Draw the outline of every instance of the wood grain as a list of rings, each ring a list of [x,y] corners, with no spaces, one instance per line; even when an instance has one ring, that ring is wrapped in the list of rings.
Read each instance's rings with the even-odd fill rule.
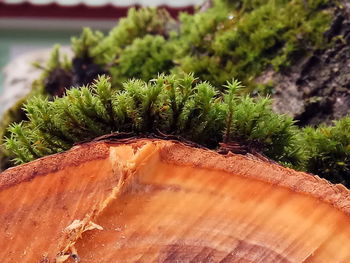
[[[317,177],[265,162],[238,155],[221,155],[212,151],[189,147],[177,142],[157,140],[133,140],[119,145],[106,142],[92,143],[78,147],[62,155],[59,167],[51,171],[48,166],[37,176],[26,175],[38,165],[43,166],[58,157],[52,156],[1,174],[2,178],[17,177],[16,183],[8,184],[3,178],[0,185],[8,185],[0,191],[0,248],[0,262],[190,262],[287,262],[350,262],[350,221],[349,217],[350,205],[349,191],[341,186],[333,185]],[[68,162],[74,157],[80,155],[81,161]]]

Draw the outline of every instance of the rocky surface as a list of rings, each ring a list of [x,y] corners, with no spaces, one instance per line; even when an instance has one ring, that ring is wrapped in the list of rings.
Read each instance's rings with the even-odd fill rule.
[[[330,124],[334,120],[336,120],[350,113],[350,3],[345,3],[336,13],[331,28],[324,34],[328,41],[328,47],[322,50],[317,50],[313,52],[308,56],[301,59],[293,66],[286,71],[277,73],[271,70],[266,71],[263,75],[258,78],[258,82],[264,83],[273,82],[274,84],[273,107],[276,112],[289,114],[297,120],[299,125],[303,126],[308,125],[316,125],[322,123]]]

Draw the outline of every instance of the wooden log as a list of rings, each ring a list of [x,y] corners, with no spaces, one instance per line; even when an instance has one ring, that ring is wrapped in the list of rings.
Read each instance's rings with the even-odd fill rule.
[[[0,175],[0,262],[191,262],[326,262],[350,262],[350,218],[350,204],[349,191],[343,186],[333,185],[317,177],[253,158],[234,154],[222,155],[212,151],[191,147],[172,141],[137,139],[123,142],[96,142],[78,146],[67,152],[40,159],[31,163],[13,168]]]

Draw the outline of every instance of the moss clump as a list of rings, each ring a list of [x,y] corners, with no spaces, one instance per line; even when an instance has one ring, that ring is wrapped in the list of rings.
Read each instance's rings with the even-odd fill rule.
[[[4,113],[0,122],[0,171],[7,168],[11,166],[11,162],[10,159],[9,154],[5,147],[4,148],[5,137],[10,135],[8,128],[10,124],[15,122],[19,122],[26,118],[26,117],[22,109],[23,103],[25,103],[26,99],[27,98],[24,98],[20,100],[19,101]]]
[[[173,136],[191,141],[212,149],[235,150],[230,146],[238,147],[238,152],[261,153],[282,164],[295,168],[315,173],[334,182],[350,185],[350,171],[349,167],[350,151],[350,117],[340,120],[333,126],[321,126],[315,129],[310,127],[302,129],[295,126],[292,119],[284,115],[279,115],[272,112],[269,98],[254,98],[244,95],[239,95],[239,91],[242,87],[239,81],[230,82],[220,90],[207,82],[200,82],[191,75],[181,77],[174,75],[162,75],[148,82],[135,79],[124,82],[121,89],[113,90],[108,77],[102,76],[91,85],[68,90],[65,96],[50,101],[46,98],[37,97],[28,101],[24,108],[28,121],[10,125],[9,135],[6,139],[6,148],[12,155],[16,163],[27,162],[40,157],[69,149],[75,143],[92,139],[107,134],[114,133],[129,134],[129,136]]]
[[[141,39],[135,39],[132,44],[126,47],[123,52],[116,60],[116,66],[110,68],[110,72],[116,82],[115,86],[131,78],[139,78],[145,80],[149,80],[158,74],[158,72],[169,73],[171,68],[174,66],[173,60],[173,55],[175,51],[175,48],[172,43],[168,42],[161,36],[158,35],[154,36],[148,35]],[[141,68],[140,65],[144,65]]]
[[[302,134],[303,136],[303,143],[309,157],[306,165],[306,169],[311,172],[319,175],[335,183],[340,183],[344,184],[348,187],[350,187],[350,117],[347,117],[335,122],[333,126],[328,126],[322,125],[316,129],[309,127],[304,129]]]
[[[183,56],[179,60],[180,67],[186,72],[193,72],[201,78],[220,85],[233,76],[240,79],[247,85],[253,85],[253,79],[269,66],[273,66],[277,70],[288,67],[295,58],[303,55],[307,52],[325,45],[323,34],[330,25],[332,12],[329,1],[301,0],[270,0],[252,1],[247,0],[243,1],[233,1],[217,2],[212,9],[204,13],[198,13],[192,16],[187,14],[181,16],[182,23],[180,29],[179,40]]]
[[[60,52],[60,46],[56,45],[53,49],[50,56],[45,65],[41,65],[37,63],[33,63],[35,67],[42,69],[42,72],[39,78],[35,80],[32,86],[32,91],[28,95],[27,99],[31,98],[33,95],[44,94],[51,98],[55,96],[62,96],[67,88],[70,88],[73,78],[71,61],[64,55],[62,56]]]
[[[69,89],[66,96],[50,101],[44,98],[34,98],[27,103],[24,109],[29,120],[19,124],[13,124],[9,129],[11,135],[6,140],[6,147],[15,157],[17,163],[27,162],[45,155],[50,154],[68,149],[75,143],[111,133],[130,133],[135,135],[162,134],[178,136],[211,148],[217,148],[225,134],[225,143],[233,141],[246,145],[278,161],[287,163],[296,166],[300,158],[296,149],[293,121],[287,116],[274,114],[270,108],[268,99],[253,99],[248,96],[240,96],[236,94],[241,84],[236,81],[227,84],[226,90],[222,93],[207,82],[199,82],[191,75],[186,75],[182,78],[162,75],[149,82],[138,80],[132,80],[125,82],[121,90],[112,90],[110,81],[105,77],[100,77],[92,86]]]
[[[129,78],[136,77],[146,81],[156,77],[158,73],[179,72],[192,72],[203,80],[207,80],[220,88],[228,79],[237,78],[252,89],[253,80],[262,70],[271,65],[278,69],[289,65],[294,57],[310,50],[319,48],[324,44],[323,35],[330,23],[333,10],[332,5],[325,0],[262,0],[256,1],[246,0],[234,1],[216,0],[211,8],[193,15],[187,14],[182,14],[178,22],[172,19],[170,15],[163,9],[145,8],[137,9],[130,9],[127,17],[120,20],[118,24],[106,36],[102,33],[85,28],[80,36],[72,38],[72,48],[74,55],[72,60],[60,56],[58,47],[54,48],[52,55],[44,68],[42,76],[35,82],[34,87],[42,90],[43,95],[61,96],[67,87],[84,85],[90,83],[99,75],[106,74],[111,76],[113,88],[120,88],[123,82]]]
[[[192,74],[180,76],[174,75],[162,75],[148,82],[135,79],[124,82],[122,88],[114,90],[108,77],[102,76],[91,85],[68,90],[65,96],[51,100],[41,97],[32,98],[24,107],[28,121],[11,125],[5,145],[17,164],[27,162],[40,157],[69,149],[75,143],[95,138],[109,133],[127,133],[131,136],[147,136],[151,135],[166,136],[174,136],[195,142],[211,149],[219,149],[223,144],[225,149],[233,150],[230,145],[238,145],[238,152],[261,153],[282,164],[317,174],[333,182],[350,186],[350,117],[343,118],[331,126],[309,127],[301,129],[296,126],[291,118],[273,113],[270,106],[271,101],[267,98],[255,98],[245,95],[239,95],[239,90],[243,88],[239,81],[234,81],[219,89],[206,82],[200,82]]]
[[[8,168],[11,164],[9,161],[9,154],[3,146],[4,141],[4,137],[9,135],[8,128],[11,123],[18,122],[22,120],[26,120],[26,116],[22,108],[24,103],[34,97],[44,94],[51,100],[54,96],[62,96],[65,91],[67,83],[70,83],[71,76],[70,69],[70,63],[67,58],[60,55],[60,48],[57,44],[51,53],[50,57],[44,66],[38,64],[34,64],[35,67],[38,67],[43,70],[39,79],[38,79],[33,83],[31,91],[29,93],[19,100],[2,115],[2,119],[0,121],[0,170]],[[66,81],[68,76],[69,82]]]
[[[75,60],[85,60],[85,69],[92,65],[98,74],[110,74],[113,87],[120,87],[125,80],[131,77],[136,77],[146,81],[156,76],[161,72],[193,72],[199,77],[221,87],[227,79],[238,78],[248,87],[255,88],[253,80],[265,69],[270,66],[278,70],[289,66],[294,59],[312,50],[325,46],[324,33],[330,25],[333,10],[332,4],[325,0],[265,0],[255,1],[246,0],[242,1],[214,1],[213,7],[193,15],[187,14],[182,14],[179,21],[174,21],[164,9],[145,8],[137,10],[131,9],[126,18],[121,19],[117,26],[111,30],[109,34],[105,36],[100,32],[94,32],[89,29],[84,29],[80,37],[72,38],[72,48],[74,52],[71,74],[75,77],[80,71],[75,66]],[[79,85],[91,83],[93,78],[87,78],[80,81],[73,81],[72,85]]]
[[[169,30],[175,22],[171,17],[166,10],[162,9],[148,8],[143,8],[136,10],[135,8],[131,8],[128,12],[127,17],[120,19],[117,26],[110,31],[108,35],[93,45],[88,47],[89,53],[96,63],[104,65],[109,63],[113,63],[123,52],[125,48],[132,44],[135,40],[144,38],[145,36],[152,35],[152,36],[159,35],[168,38]],[[72,45],[79,47],[79,42],[73,42]]]
[[[44,131],[34,127],[46,126],[38,120],[23,124],[24,135],[30,127],[36,134],[30,132],[26,138],[32,148],[34,141],[45,146],[25,151],[23,162],[53,152],[65,150],[83,137],[92,138],[102,134],[127,130],[118,125],[113,121],[104,119],[107,115],[96,116],[96,112],[102,111],[97,91],[90,92],[91,88],[81,88],[85,95],[78,95],[76,89],[66,92],[67,88],[91,84],[98,75],[106,74],[110,77],[111,104],[108,115],[113,112],[116,121],[118,112],[124,112],[128,129],[133,132],[154,132],[147,129],[142,124],[139,130],[136,120],[148,115],[138,115],[138,107],[144,103],[135,101],[137,91],[128,92],[129,88],[156,85],[149,79],[156,78],[159,72],[183,74],[183,72],[194,72],[200,79],[210,81],[216,88],[212,88],[208,83],[201,84],[212,98],[207,102],[194,100],[196,92],[205,92],[198,87],[192,91],[190,98],[181,104],[176,96],[163,91],[156,96],[159,99],[168,96],[170,106],[164,102],[163,112],[154,113],[157,118],[166,114],[170,119],[167,127],[163,119],[156,119],[157,123],[149,122],[163,132],[178,135],[205,145],[214,149],[223,140],[236,141],[265,154],[279,162],[294,166],[305,161],[304,155],[297,146],[300,140],[291,119],[272,114],[270,108],[269,100],[262,99],[257,102],[249,97],[235,95],[235,119],[225,123],[227,116],[223,109],[229,105],[224,94],[227,90],[223,86],[227,79],[239,78],[249,90],[241,88],[240,94],[249,93],[253,88],[267,95],[272,88],[256,87],[253,80],[266,68],[272,66],[278,70],[289,66],[294,58],[325,45],[323,35],[330,23],[333,4],[325,0],[244,0],[234,1],[216,0],[211,8],[193,15],[182,14],[179,22],[174,21],[165,10],[148,8],[130,10],[127,17],[121,20],[115,28],[106,36],[99,32],[84,29],[80,37],[72,38],[73,60],[62,59],[56,47],[42,75],[33,85],[34,89],[47,98],[37,99],[52,116],[60,116],[68,121],[58,126],[55,119],[48,121],[51,130]],[[200,109],[192,110],[195,104],[213,105],[216,113],[204,111],[203,119],[195,121]],[[72,122],[85,128],[75,135],[70,133]],[[66,107],[69,99],[73,106],[76,101],[87,103],[86,108]],[[95,121],[80,124],[79,115],[88,116]],[[175,84],[184,81],[172,77],[160,77],[170,83],[172,78]],[[41,140],[32,141],[36,138],[43,138],[53,132],[56,137]],[[206,123],[205,118],[212,115],[220,119]],[[140,78],[143,82],[138,81],[128,82],[127,78]],[[122,111],[114,106],[124,104],[126,108]],[[55,96],[62,96],[67,93],[64,98],[50,101]],[[35,107],[36,103],[30,102],[25,108]],[[32,109],[32,113],[27,111],[28,118],[38,110]],[[14,145],[21,142],[17,137],[12,137],[17,141]],[[131,109],[128,103],[135,106],[135,110]],[[195,134],[193,139],[186,133]],[[175,112],[168,113],[168,107]],[[156,125],[162,123],[161,128]],[[194,126],[198,131],[192,130]]]

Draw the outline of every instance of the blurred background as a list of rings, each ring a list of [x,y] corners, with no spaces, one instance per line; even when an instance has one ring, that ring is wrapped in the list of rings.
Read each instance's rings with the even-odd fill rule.
[[[30,82],[36,78],[40,72],[31,65],[33,61],[43,61],[49,54],[50,50],[54,44],[59,44],[62,46],[68,45],[71,37],[80,34],[83,27],[89,27],[95,30],[99,30],[107,32],[117,23],[118,19],[125,16],[129,8],[137,6],[159,6],[166,7],[174,18],[182,11],[193,12],[193,6],[203,3],[203,0],[179,0],[175,1],[157,0],[141,0],[137,1],[127,0],[29,0],[0,0],[0,94],[14,97],[8,87],[5,95],[3,92],[6,86],[10,85],[14,87],[21,81]],[[0,111],[5,108],[4,100],[0,101]]]

